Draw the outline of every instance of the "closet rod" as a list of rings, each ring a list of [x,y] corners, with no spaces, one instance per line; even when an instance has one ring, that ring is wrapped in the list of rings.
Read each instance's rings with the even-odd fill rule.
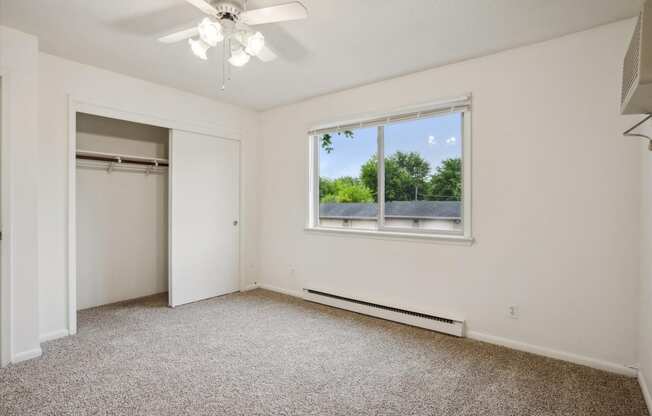
[[[167,167],[170,165],[166,162],[161,162],[157,163],[153,161],[133,160],[122,158],[118,159],[118,158],[105,157],[97,156],[77,155],[76,158],[80,160],[90,160],[107,162],[122,163],[134,164],[152,166]]]
[[[99,152],[87,151],[80,151],[82,150],[76,152],[76,158],[82,160],[89,160],[107,162],[131,164],[159,167],[168,167],[169,163],[167,159],[153,158],[149,158],[137,156],[111,154]]]

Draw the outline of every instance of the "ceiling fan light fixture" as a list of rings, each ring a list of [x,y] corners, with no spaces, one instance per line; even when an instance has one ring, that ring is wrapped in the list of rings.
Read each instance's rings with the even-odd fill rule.
[[[190,38],[189,42],[191,49],[194,55],[203,60],[207,60],[207,52],[210,46],[201,39],[194,39]]]
[[[254,56],[262,62],[270,62],[278,58],[277,54],[270,47],[263,34],[250,27],[255,26],[304,19],[308,17],[307,8],[298,0],[286,0],[286,3],[255,9],[248,9],[247,4],[248,0],[184,0],[198,9],[205,15],[201,22],[196,21],[191,27],[160,37],[157,41],[168,44],[188,40],[192,53],[202,60],[208,60],[207,52],[210,48],[215,47],[221,42],[223,47],[219,52],[220,64],[222,68],[222,90],[230,77],[227,63],[236,67],[245,66]]]
[[[231,56],[228,60],[230,64],[236,67],[241,67],[245,65],[249,62],[250,56],[241,48],[239,48],[231,51]]]
[[[224,37],[222,27],[220,23],[212,20],[207,17],[202,20],[198,27],[199,34],[202,41],[208,45],[214,47],[220,42],[224,40]]]
[[[246,43],[245,52],[252,56],[257,56],[263,49],[265,45],[265,38],[261,32],[256,32],[248,36]]]

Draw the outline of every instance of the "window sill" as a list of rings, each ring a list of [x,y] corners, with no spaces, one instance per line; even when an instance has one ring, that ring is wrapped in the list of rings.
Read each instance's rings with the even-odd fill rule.
[[[418,242],[437,243],[441,243],[470,246],[474,243],[473,237],[468,237],[457,235],[433,234],[410,233],[404,232],[382,231],[351,229],[343,229],[320,227],[307,227],[303,230],[310,233],[340,236],[346,236],[378,239],[387,240],[405,240]]]

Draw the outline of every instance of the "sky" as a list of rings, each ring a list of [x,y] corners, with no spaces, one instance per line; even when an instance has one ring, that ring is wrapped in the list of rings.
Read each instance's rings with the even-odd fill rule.
[[[452,113],[433,118],[414,120],[385,126],[385,155],[389,156],[399,150],[405,152],[415,151],[431,164],[431,174],[444,159],[461,157],[461,134],[462,118],[461,113]],[[354,138],[347,138],[343,135],[334,134],[332,140],[334,150],[329,154],[320,149],[320,176],[333,179],[345,176],[359,177],[361,165],[367,161],[376,153],[377,145],[376,141],[377,127],[354,129]]]

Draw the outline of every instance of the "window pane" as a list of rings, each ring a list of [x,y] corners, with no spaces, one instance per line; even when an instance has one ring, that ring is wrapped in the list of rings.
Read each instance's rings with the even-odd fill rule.
[[[384,127],[385,191],[385,226],[397,228],[448,231],[459,232],[463,231],[461,214],[462,210],[462,113],[453,113],[446,115],[388,125]]]
[[[349,132],[334,133],[318,137],[319,153],[319,174],[320,178],[319,191],[320,200],[319,213],[320,226],[329,227],[340,227],[364,229],[376,229],[378,215],[377,192],[377,127],[357,129]]]

